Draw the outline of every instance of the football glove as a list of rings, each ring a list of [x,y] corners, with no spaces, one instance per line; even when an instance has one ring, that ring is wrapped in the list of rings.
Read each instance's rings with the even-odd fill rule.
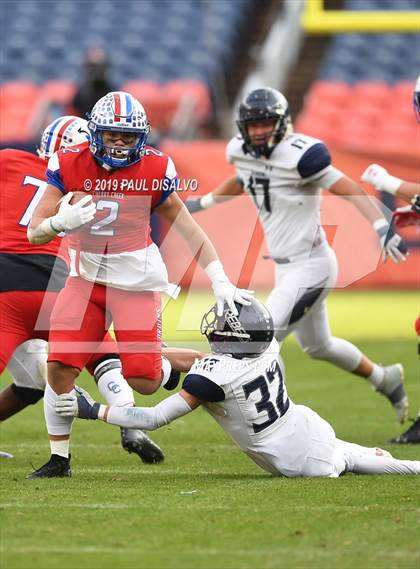
[[[229,280],[224,271],[221,263],[218,259],[210,263],[204,270],[210,279],[216,300],[217,309],[216,311],[218,316],[223,316],[225,302],[236,316],[238,313],[234,302],[244,305],[249,305],[254,292],[246,289],[240,289],[234,286]]]
[[[77,417],[83,419],[94,420],[98,419],[98,414],[100,406],[100,403],[98,403],[90,396],[88,392],[78,386],[75,386],[76,395],[69,393],[58,395],[55,405],[55,410],[58,415],[64,416]]]
[[[377,164],[372,164],[362,173],[361,180],[370,184],[374,186],[377,190],[381,191],[385,191],[393,195],[394,195],[400,186],[402,182],[402,180],[393,176],[388,173],[386,169]]]
[[[392,221],[394,226],[397,228],[402,228],[408,226],[416,226],[420,225],[420,208],[418,212],[415,211],[414,207],[410,206],[406,206],[401,208],[396,209],[393,213]]]
[[[93,220],[96,210],[96,205],[92,200],[92,195],[86,195],[76,203],[72,205],[69,203],[73,196],[73,192],[68,192],[61,201],[58,213],[50,218],[50,224],[53,230],[57,233],[64,231],[72,231]]]
[[[379,219],[374,224],[374,228],[377,233],[380,240],[380,245],[382,253],[382,259],[385,263],[389,256],[395,264],[406,260],[408,253],[408,249],[406,244],[398,234],[394,232],[392,226],[387,223],[385,219]]]

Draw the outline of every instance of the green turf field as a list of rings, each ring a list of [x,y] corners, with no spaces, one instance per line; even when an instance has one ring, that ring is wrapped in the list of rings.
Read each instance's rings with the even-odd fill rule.
[[[1,429],[0,449],[15,453],[15,459],[1,461],[0,568],[27,568],[191,568],[332,568],[414,568],[420,568],[419,479],[414,477],[348,475],[336,480],[304,480],[272,478],[240,453],[206,413],[199,410],[152,435],[167,453],[163,465],[146,466],[120,449],[118,429],[102,423],[77,422],[72,429],[73,479],[26,481],[24,475],[47,460],[49,454],[41,403],[6,422]],[[420,458],[420,446],[384,446],[384,441],[400,432],[389,403],[361,380],[324,363],[314,362],[300,351],[292,339],[287,341],[282,351],[286,363],[288,391],[295,402],[308,404],[332,423],[339,437],[370,446],[382,445],[401,458]],[[369,356],[384,363],[403,362],[406,369],[406,385],[411,401],[411,415],[415,416],[420,404],[419,368],[413,324],[419,301],[414,292],[375,292],[332,293],[329,304],[333,333],[354,341]],[[164,310],[165,336],[172,341],[199,342],[199,335],[184,331],[197,325],[211,297],[198,296],[189,299],[182,314],[182,299]],[[95,394],[91,379],[84,375],[80,383]],[[149,404],[158,400],[160,395],[141,399]]]

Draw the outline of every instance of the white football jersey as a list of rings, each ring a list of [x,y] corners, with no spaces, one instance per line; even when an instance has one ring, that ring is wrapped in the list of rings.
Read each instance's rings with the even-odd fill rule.
[[[229,356],[213,354],[196,362],[186,377],[193,375],[207,378],[222,389],[225,395],[225,400],[215,403],[203,403],[204,407],[209,413],[231,437],[237,445],[242,450],[263,469],[274,474],[279,474],[277,459],[281,459],[285,449],[282,440],[285,434],[290,435],[294,434],[293,410],[294,404],[289,400],[284,379],[285,375],[283,362],[279,359],[279,344],[274,338],[267,351],[257,358],[236,359]],[[292,454],[301,456],[302,461],[306,454],[306,446],[293,445]]]
[[[289,259],[309,257],[312,249],[326,242],[326,238],[320,222],[320,205],[322,188],[328,189],[344,174],[329,164],[329,154],[323,143],[319,140],[303,134],[292,133],[276,146],[268,159],[264,157],[256,158],[249,153],[244,152],[242,136],[236,136],[229,142],[226,150],[227,160],[236,167],[237,175],[244,187],[244,191],[252,198],[258,210],[271,258]]]

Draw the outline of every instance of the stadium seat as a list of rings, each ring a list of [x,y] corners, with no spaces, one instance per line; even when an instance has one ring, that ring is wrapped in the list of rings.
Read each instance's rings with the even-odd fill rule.
[[[60,80],[52,80],[45,83],[42,87],[40,93],[42,97],[47,99],[55,104],[64,106],[70,103],[73,97],[76,90],[76,84],[70,81]]]
[[[121,86],[121,90],[126,91],[130,93],[142,103],[152,127],[161,130],[164,126],[164,117],[162,117],[162,107],[164,95],[163,90],[160,84],[156,82],[150,81],[133,80],[125,83]]]
[[[352,91],[352,95],[357,102],[361,104],[368,104],[382,106],[388,106],[391,102],[389,85],[384,82],[362,81],[354,85]]]
[[[38,98],[39,92],[39,88],[35,83],[28,81],[11,81],[1,85],[0,90],[0,105],[5,107],[10,105],[12,107],[20,105],[32,107],[34,101]]]
[[[165,97],[170,102],[170,106],[175,112],[179,105],[184,103],[193,107],[193,114],[196,120],[201,123],[209,117],[211,106],[210,98],[207,86],[203,82],[191,80],[175,80],[168,82],[165,86]]]
[[[350,91],[350,86],[344,82],[338,81],[324,81],[320,80],[315,82],[312,86],[305,102],[305,104],[313,105],[311,104],[320,105],[327,105],[332,104],[336,105],[340,104],[349,97]]]

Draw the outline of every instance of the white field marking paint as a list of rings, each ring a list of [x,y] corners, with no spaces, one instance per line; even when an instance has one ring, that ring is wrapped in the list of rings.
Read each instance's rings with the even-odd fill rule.
[[[111,442],[108,444],[96,444],[90,443],[86,444],[78,443],[71,443],[71,448],[87,448],[85,449],[94,448],[101,449],[105,448],[109,448],[113,450],[115,448],[120,448],[120,444],[116,442]],[[13,444],[13,443],[2,443],[2,448],[11,448],[9,449],[23,448],[21,449],[29,448],[34,449],[34,443],[25,443],[25,442]],[[237,448],[231,444],[227,443],[228,444],[212,444],[212,449],[216,449],[237,450]],[[196,448],[197,445],[194,443],[189,444],[175,445],[174,449],[175,448]]]
[[[28,554],[32,553],[63,554],[123,554],[121,555],[155,552],[155,550],[142,548],[127,548],[126,546],[117,548],[98,546],[58,547],[50,546],[32,546],[22,547],[0,546],[0,553]],[[259,557],[262,555],[272,555],[284,553],[285,549],[293,550],[293,555],[307,559],[309,554],[317,558],[329,557],[330,553],[328,550],[322,551],[318,548],[310,548],[306,547],[299,550],[293,545],[289,546],[273,547],[262,549],[248,549],[244,548],[238,549],[228,549],[222,548],[218,549],[192,548],[188,551],[183,552],[183,555],[195,555],[214,556],[227,555],[238,556],[251,555]],[[392,551],[388,550],[385,553],[386,557],[395,559],[406,558],[406,552],[396,550]]]
[[[95,503],[79,504],[71,504],[71,508],[94,509],[133,509],[139,506],[138,505],[120,504],[109,504]],[[56,508],[58,504],[49,504],[45,503],[37,504],[27,504],[19,502],[14,503],[0,503],[0,509],[3,508],[39,509],[48,508]]]

